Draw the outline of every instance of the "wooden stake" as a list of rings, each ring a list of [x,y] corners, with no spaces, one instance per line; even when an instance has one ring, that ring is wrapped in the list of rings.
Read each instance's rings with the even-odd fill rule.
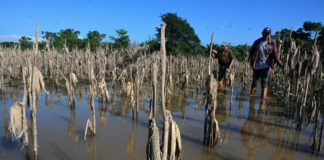
[[[209,55],[209,61],[208,70],[208,74],[211,74],[211,56],[212,52],[213,48],[212,50],[213,44],[213,37],[214,33],[212,33],[211,38],[210,46]]]
[[[38,24],[36,24],[35,33],[35,55],[37,55],[38,51]]]
[[[22,103],[23,109],[23,122],[24,138],[24,145],[27,146],[28,146],[29,142],[28,135],[28,129],[27,122],[26,113],[27,97],[28,93],[27,86],[26,73],[27,75],[27,68],[24,67],[23,70],[23,77],[24,89],[23,104]]]
[[[166,23],[163,23],[163,26],[161,28],[161,65],[162,71],[161,82],[162,90],[161,88],[162,95],[161,93],[162,102],[161,107],[162,105],[162,110],[164,118],[165,119],[166,119],[165,110],[166,110],[165,105],[165,80],[166,64],[166,54],[165,37],[165,33]]]
[[[168,147],[169,129],[169,120],[167,119],[168,117],[166,112],[165,101],[165,81],[166,63],[166,54],[165,37],[165,33],[166,23],[163,23],[162,27],[161,28],[161,66],[162,70],[161,83],[162,88],[161,90],[162,94],[161,92],[162,105],[161,103],[164,120],[164,132],[163,136],[164,140],[163,145],[163,151],[162,160],[166,160],[167,159]]]

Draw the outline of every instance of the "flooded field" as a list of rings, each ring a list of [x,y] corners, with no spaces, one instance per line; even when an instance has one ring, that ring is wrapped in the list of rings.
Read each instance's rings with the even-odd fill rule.
[[[226,159],[235,160],[245,159],[304,160],[324,160],[324,26],[322,12],[318,12],[324,7],[324,2],[290,2],[280,1],[276,7],[276,13],[260,12],[260,8],[265,11],[272,10],[274,5],[268,2],[255,3],[212,2],[205,3],[182,1],[164,2],[130,1],[126,4],[119,1],[93,1],[49,2],[37,1],[30,3],[1,3],[4,20],[0,31],[0,160],[205,160]],[[285,16],[274,23],[264,21],[264,17],[270,20]],[[222,6],[215,10],[215,6]]]
[[[216,115],[220,128],[221,136],[221,143],[212,148],[203,147],[204,118],[205,114],[204,101],[204,89],[190,88],[175,91],[167,103],[167,108],[172,111],[173,118],[177,123],[181,132],[183,151],[183,159],[324,159],[324,150],[317,154],[313,154],[311,150],[313,126],[312,122],[301,130],[297,130],[295,121],[288,118],[285,108],[276,104],[275,100],[270,97],[265,100],[261,100],[257,97],[251,97],[248,91],[241,91],[240,83],[236,83],[233,92],[229,89],[219,91]],[[74,96],[75,104],[75,109],[71,109],[67,104],[67,96],[65,89],[53,89],[49,84],[49,97],[42,91],[39,98],[39,106],[37,114],[37,120],[39,159],[60,160],[95,159],[146,159],[146,146],[148,139],[148,119],[151,88],[148,88],[143,92],[138,119],[133,121],[131,105],[127,99],[121,96],[121,92],[117,87],[108,89],[112,100],[108,103],[100,103],[95,97],[95,104],[97,127],[97,135],[84,141],[84,132],[87,119],[91,116],[88,105],[87,87],[82,85],[78,87]],[[23,93],[21,88],[11,87],[1,94],[0,135],[0,159],[29,159],[29,152],[23,149],[22,140],[13,140],[7,128],[10,120],[10,108],[17,100],[21,101]],[[159,105],[156,117],[160,130],[162,129],[162,117]],[[31,116],[27,108],[27,117]]]

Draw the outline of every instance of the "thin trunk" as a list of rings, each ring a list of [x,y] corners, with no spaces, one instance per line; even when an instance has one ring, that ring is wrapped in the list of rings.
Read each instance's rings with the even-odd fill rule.
[[[38,24],[36,24],[35,33],[35,55],[39,54],[38,53]]]
[[[212,32],[210,46],[209,55],[209,59],[208,70],[208,74],[211,74],[211,58],[213,43],[213,34]]]
[[[165,110],[166,112],[165,103],[165,80],[166,64],[166,54],[165,37],[165,33],[166,23],[164,23],[161,29],[161,67],[162,71],[161,80],[161,87],[162,85],[161,92],[161,96],[162,102],[161,107],[162,105],[162,110],[164,118],[165,120],[166,118]]]
[[[220,134],[219,129],[218,122],[216,118],[217,98],[217,81],[216,83],[217,75],[216,73],[216,79],[214,79],[212,74],[210,74],[208,78],[207,85],[206,105],[205,109],[205,113],[204,132],[204,139],[203,141],[205,146],[210,147],[212,147],[217,144],[220,140]]]
[[[152,99],[153,103],[152,101],[151,111],[150,112],[151,114],[150,118],[154,118],[155,116],[156,101],[157,87],[157,68],[156,59],[155,59],[152,65],[152,72],[153,88]]]
[[[24,88],[23,105],[23,122],[24,138],[24,145],[27,146],[28,146],[29,142],[28,135],[28,130],[27,132],[28,128],[27,123],[26,113],[27,97],[28,93],[27,86],[27,82],[26,78],[27,78],[26,76],[27,68],[24,68],[23,71],[23,78]]]
[[[32,94],[32,102],[31,100],[32,117],[33,131],[34,153],[35,159],[38,159],[38,149],[37,132],[37,122],[36,100],[36,87],[34,82],[34,73],[36,62],[36,56],[38,53],[38,25],[36,25],[36,29],[35,44],[35,53],[33,63],[31,69],[32,67],[31,76],[31,80],[30,80],[32,84],[31,83],[32,90],[31,88]]]
[[[149,120],[149,129],[148,142],[146,150],[147,156],[147,160],[160,160],[161,158],[160,143],[159,134],[159,130],[157,126],[154,118]]]
[[[155,112],[156,102],[157,74],[157,70],[156,55],[154,55],[154,61],[152,65],[152,71],[151,69],[152,79],[153,90],[152,97],[152,102],[150,106],[149,127],[148,141],[146,151],[147,156],[147,160],[160,160],[161,158],[160,142],[159,135],[159,130],[157,126],[154,118]]]
[[[171,67],[172,59],[172,55],[170,55],[169,64],[170,64],[169,67],[169,78],[170,88],[172,91],[173,87],[172,74],[172,65]]]
[[[166,160],[168,157],[167,158],[168,152],[168,147],[169,129],[169,121],[167,116],[165,104],[165,81],[166,63],[166,55],[165,36],[165,32],[166,24],[165,22],[161,28],[161,61],[162,71],[161,82],[162,90],[161,88],[161,93],[162,105],[161,103],[163,115],[164,121],[164,128],[163,141],[164,139],[163,146],[163,153],[162,160]]]

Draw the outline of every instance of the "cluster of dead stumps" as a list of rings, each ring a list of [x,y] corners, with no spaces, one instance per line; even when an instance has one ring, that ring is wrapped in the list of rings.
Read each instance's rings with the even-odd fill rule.
[[[96,137],[96,114],[95,97],[99,99],[99,104],[103,104],[112,100],[108,88],[107,81],[111,82],[111,87],[122,91],[123,101],[127,101],[127,104],[131,104],[133,121],[137,120],[140,105],[143,100],[141,90],[144,84],[149,84],[152,89],[148,120],[149,128],[146,150],[147,160],[183,159],[183,147],[181,141],[181,133],[177,123],[173,120],[171,112],[167,109],[166,104],[172,95],[174,84],[183,87],[188,87],[193,84],[206,90],[205,99],[205,112],[203,145],[210,148],[222,142],[216,114],[217,104],[217,75],[211,74],[211,67],[216,68],[217,62],[210,58],[166,57],[165,34],[166,23],[161,28],[161,51],[146,56],[145,48],[130,48],[118,51],[106,49],[100,49],[96,54],[92,54],[88,48],[85,52],[75,50],[71,51],[67,50],[62,54],[55,50],[38,51],[36,44],[33,51],[21,51],[16,49],[8,50],[3,49],[6,54],[0,54],[0,90],[4,90],[4,79],[11,80],[22,80],[24,88],[22,102],[15,103],[10,110],[10,130],[14,139],[23,139],[26,155],[32,155],[34,160],[38,158],[37,125],[38,96],[43,89],[48,94],[45,88],[44,78],[67,90],[67,101],[72,116],[76,108],[74,98],[78,97],[77,86],[80,82],[88,84],[88,97],[89,117],[85,125],[83,137],[85,141],[90,137]],[[297,128],[302,128],[306,123],[314,122],[313,142],[312,148],[319,153],[323,141],[324,119],[319,117],[324,95],[322,71],[320,64],[319,52],[315,44],[308,57],[302,57],[299,48],[292,39],[291,46],[286,58],[286,67],[282,70],[278,70],[271,82],[273,94],[280,97],[281,103],[287,108],[287,112],[291,117],[296,119]],[[243,90],[248,88],[252,73],[248,73],[248,62],[235,62],[235,75],[240,76]],[[160,121],[156,119],[157,106],[159,102],[162,113],[162,129],[157,126]],[[29,119],[25,116],[28,109],[31,115]],[[29,152],[31,145],[34,155]],[[102,118],[100,114],[99,124]],[[36,38],[38,32],[36,27]],[[30,137],[33,143],[29,142]]]
[[[178,159],[182,159],[182,151],[181,136],[180,131],[177,124],[173,119],[170,111],[166,110],[165,103],[165,98],[166,100],[165,93],[165,84],[166,62],[166,57],[165,36],[165,32],[166,24],[163,24],[161,31],[161,57],[156,56],[152,65],[153,95],[152,104],[150,108],[149,125],[149,134],[147,148],[147,159],[158,160],[162,159],[163,160],[169,159],[173,160]],[[161,68],[162,72],[161,81],[161,99],[162,101],[161,106],[163,114],[164,123],[163,124],[163,135],[162,146],[160,149],[160,144],[159,131],[154,117],[155,113],[157,92],[157,62],[158,58],[161,58]]]
[[[10,124],[9,128],[15,140],[23,139],[26,156],[33,159],[38,159],[37,125],[37,114],[39,94],[42,90],[47,94],[51,94],[46,91],[44,79],[46,79],[57,86],[66,89],[67,97],[67,105],[71,111],[71,115],[75,117],[75,113],[76,107],[74,98],[79,96],[77,91],[78,83],[88,84],[88,97],[89,117],[85,123],[83,138],[87,143],[87,139],[95,137],[96,133],[96,120],[95,97],[97,97],[100,105],[110,101],[110,94],[106,83],[108,75],[114,89],[121,85],[122,96],[132,108],[132,116],[133,120],[137,120],[141,97],[141,89],[144,83],[152,84],[152,89],[149,119],[149,130],[147,147],[147,159],[182,159],[183,155],[180,130],[176,122],[172,119],[172,115],[170,111],[166,109],[166,103],[172,95],[173,83],[186,87],[193,83],[200,84],[204,87],[205,83],[204,79],[208,78],[209,93],[207,97],[208,104],[206,106],[206,121],[205,134],[204,143],[210,147],[217,143],[219,138],[219,131],[217,121],[215,116],[216,104],[216,93],[217,87],[214,79],[201,70],[206,70],[205,64],[209,60],[205,58],[196,59],[184,58],[166,58],[165,35],[164,36],[166,24],[164,24],[161,31],[161,51],[150,55],[146,55],[145,48],[122,50],[118,52],[111,50],[111,54],[107,55],[103,50],[94,55],[87,48],[86,53],[78,51],[69,52],[67,49],[62,55],[55,50],[39,51],[36,44],[33,51],[21,51],[17,49],[8,50],[2,49],[6,54],[1,54],[1,74],[0,89],[5,91],[4,83],[5,79],[9,82],[12,80],[23,81],[24,90],[22,102],[18,102],[11,107],[10,114]],[[160,101],[163,117],[163,131],[161,139],[155,116],[158,98]],[[25,117],[30,110],[30,118]],[[69,133],[73,134],[73,128],[69,129]],[[36,26],[36,37],[38,37],[38,30]],[[32,145],[34,152],[29,152]],[[125,52],[124,56],[120,56],[121,52]],[[127,53],[127,52],[134,52],[137,54]],[[80,139],[77,136],[72,138]],[[32,138],[32,143],[28,140]],[[189,77],[195,77],[190,80]]]
[[[310,123],[313,123],[312,145],[311,146],[312,150],[316,153],[320,152],[323,141],[324,129],[324,119],[320,117],[320,112],[323,111],[323,102],[324,92],[322,66],[320,60],[320,54],[316,42],[316,38],[313,45],[312,50],[301,54],[301,47],[296,45],[296,41],[290,37],[290,45],[285,58],[284,56],[285,65],[284,69],[279,71],[281,73],[275,75],[271,85],[275,95],[280,97],[279,102],[284,106],[289,117],[296,120],[296,128],[300,130]],[[283,52],[283,48],[279,51]]]
[[[24,84],[24,89],[23,98],[22,102],[17,102],[11,107],[10,112],[10,122],[9,129],[12,133],[13,137],[16,139],[23,137],[24,139],[23,143],[26,150],[26,157],[30,156],[29,151],[30,150],[29,145],[29,132],[31,132],[32,138],[33,151],[35,159],[37,159],[38,155],[37,127],[37,119],[38,99],[40,91],[44,90],[47,95],[48,93],[45,88],[45,85],[42,73],[35,65],[35,61],[34,56],[26,60],[26,65],[21,68],[23,84]],[[30,107],[30,124],[28,127],[28,121],[26,115],[26,107],[28,104]],[[35,51],[33,55],[36,55],[38,46],[35,46]],[[38,35],[38,29],[36,26],[36,35]],[[37,37],[36,40],[37,43]]]

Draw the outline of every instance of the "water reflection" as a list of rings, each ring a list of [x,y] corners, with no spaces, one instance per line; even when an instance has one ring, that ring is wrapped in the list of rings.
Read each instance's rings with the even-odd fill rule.
[[[81,101],[83,99],[82,88],[83,87],[75,87],[75,94],[77,98],[78,101]]]
[[[261,101],[259,104],[258,110],[256,112],[255,105],[256,100],[253,97],[250,101],[248,116],[246,120],[241,129],[241,140],[242,144],[246,147],[248,156],[248,159],[254,159],[256,154],[256,149],[263,149],[265,148],[267,143],[266,139],[268,127],[267,127],[263,124],[264,120],[262,114],[266,107],[264,106],[265,102]]]
[[[104,127],[106,123],[107,114],[109,109],[109,103],[107,102],[100,102],[99,105],[99,123],[100,127]]]
[[[115,108],[116,110],[114,113],[119,116],[124,117],[125,117],[126,113],[128,113],[128,111],[131,107],[131,105],[129,101],[129,97],[123,96],[122,95],[120,105],[118,109],[117,107]]]
[[[188,92],[186,89],[184,92],[180,92],[176,91],[169,93],[170,95],[169,101],[166,102],[166,108],[172,112],[180,112],[182,120],[185,120],[186,118],[186,110],[187,104],[186,104],[188,97]]]
[[[88,137],[85,141],[85,143],[88,153],[89,151],[91,155],[91,159],[93,160],[96,160],[97,159],[96,150],[97,145],[96,142],[96,137],[94,136],[90,136],[92,137]]]
[[[80,139],[80,135],[76,128],[76,110],[74,109],[70,109],[70,118],[68,122],[68,127],[67,132],[68,130],[68,136],[75,142],[79,141]]]
[[[302,131],[294,129],[294,123],[290,120],[283,116],[278,111],[278,107],[267,104],[267,102],[262,100],[257,102],[255,98],[251,98],[248,113],[247,118],[245,122],[241,128],[241,141],[244,146],[247,150],[247,155],[248,159],[255,159],[258,154],[259,156],[261,151],[265,151],[266,149],[270,149],[271,154],[272,158],[277,159],[296,159],[296,153],[301,151],[306,153],[310,151],[302,144],[300,144],[301,136]]]
[[[110,107],[112,107],[111,111],[115,110],[116,106],[116,102],[117,104],[116,99],[117,95],[115,94],[117,94],[115,88],[116,90],[116,88],[115,84],[113,88],[112,86],[113,90],[111,94],[111,100],[112,106]]]
[[[228,97],[226,90],[225,92],[222,92],[218,93],[217,102],[216,116],[217,120],[219,123],[220,124],[221,124],[226,121],[227,117],[228,119],[229,112],[227,108],[229,106],[228,103],[227,97]]]
[[[25,160],[33,160],[32,156],[32,152],[27,145],[26,147],[25,145],[24,150],[24,154]]]
[[[220,125],[224,126],[221,130],[221,134],[222,144],[228,144],[229,140],[229,134],[230,120],[228,119],[230,110],[230,104],[228,104],[229,100],[228,101],[228,96],[227,91],[223,91],[218,94],[217,101],[216,117]]]
[[[231,107],[230,102],[231,91],[221,91],[218,95],[218,106],[216,112],[216,117],[220,126],[222,144],[211,149],[207,149],[202,146],[203,118],[204,112],[199,106],[204,103],[203,93],[194,89],[187,88],[184,90],[174,90],[167,107],[173,111],[176,118],[174,119],[184,122],[180,125],[183,136],[184,150],[184,159],[303,159],[313,158],[318,159],[323,158],[323,150],[316,156],[312,154],[309,148],[311,142],[311,130],[295,130],[295,122],[284,115],[285,111],[283,107],[277,106],[272,100],[262,101],[256,97],[249,97],[246,92],[238,90],[233,91],[237,97],[233,98],[234,102]],[[46,100],[40,103],[39,115],[38,120],[40,141],[39,150],[41,156],[46,155],[48,159],[69,159],[81,159],[87,157],[87,159],[112,159],[114,155],[121,159],[144,159],[145,155],[145,145],[143,145],[147,140],[147,131],[143,129],[143,119],[147,120],[147,112],[148,106],[143,106],[149,102],[141,99],[149,96],[149,92],[138,97],[140,106],[139,121],[132,121],[130,112],[131,106],[127,97],[121,97],[118,90],[111,92],[111,101],[108,103],[98,103],[97,99],[95,98],[98,115],[100,130],[95,137],[89,137],[84,141],[80,139],[84,132],[83,128],[85,119],[89,113],[86,104],[87,91],[81,87],[77,87],[75,97],[78,106],[74,109],[67,108],[65,89],[52,89],[47,99],[39,97]],[[7,129],[9,120],[8,109],[8,105],[15,101],[15,94],[8,92],[6,96],[1,95],[1,105],[0,103],[2,125],[0,131],[2,140],[0,148],[0,152],[13,155],[13,157],[21,156],[24,159],[33,159],[33,154],[32,148],[27,148],[20,152],[22,142],[12,141],[10,133]],[[49,121],[55,121],[55,125],[51,126],[50,130],[56,131],[48,135],[62,140],[69,139],[68,143],[63,143],[66,148],[62,147],[61,141],[55,142],[51,145],[46,144],[51,142],[44,141],[43,134],[48,128]],[[64,150],[64,156],[53,155],[53,145],[55,150]],[[62,99],[65,107],[59,107],[60,103],[55,103],[57,97]],[[56,117],[63,115],[69,117],[65,119]],[[45,103],[50,108],[41,107]],[[99,150],[105,150],[102,154]],[[14,99],[9,99],[10,95]],[[39,96],[45,96],[44,93]],[[29,132],[32,133],[32,127]],[[3,159],[0,154],[0,159]]]
[[[4,126],[5,136],[6,143],[10,143],[11,141],[11,134],[9,128],[10,119],[8,110],[7,109],[6,103],[6,99],[5,95],[1,92],[2,108],[2,114]]]
[[[138,122],[137,121],[133,121],[132,123],[132,127],[130,137],[129,135],[128,141],[126,145],[126,150],[127,154],[131,156],[132,157],[138,157],[136,156],[137,154],[137,148],[136,150],[137,144],[137,135],[138,131],[137,130],[138,126]]]
[[[57,89],[53,88],[50,88],[49,91],[50,94],[46,94],[45,103],[46,106],[50,108],[53,108],[54,106],[54,100],[56,95],[57,97],[58,91],[57,93]]]

